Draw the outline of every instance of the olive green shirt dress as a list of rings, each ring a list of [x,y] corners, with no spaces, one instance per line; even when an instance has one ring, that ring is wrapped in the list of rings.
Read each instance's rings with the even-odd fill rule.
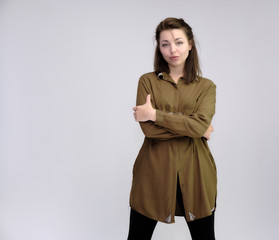
[[[139,122],[145,137],[144,141],[134,164],[133,171],[133,178],[130,196],[130,204],[131,208],[148,217],[155,220],[167,223],[173,223],[175,215],[181,215],[185,216],[187,221],[191,221],[211,215],[214,210],[216,205],[217,185],[216,166],[206,140],[203,136],[210,125],[212,119],[215,112],[216,92],[216,86],[211,80],[198,76],[192,83],[186,84],[182,77],[176,84],[170,76],[165,73],[156,74],[154,72],[144,74],[139,80],[136,105],[143,105],[146,101],[146,95],[151,94],[151,102],[156,111],[156,121]],[[182,195],[184,211],[179,213],[176,206],[176,200],[177,184],[180,184]]]

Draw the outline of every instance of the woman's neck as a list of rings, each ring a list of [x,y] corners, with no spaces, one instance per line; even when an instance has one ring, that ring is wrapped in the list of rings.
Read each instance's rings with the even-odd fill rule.
[[[170,75],[176,83],[178,82],[179,78],[183,76],[184,74],[184,66],[176,66],[174,67],[169,65]]]

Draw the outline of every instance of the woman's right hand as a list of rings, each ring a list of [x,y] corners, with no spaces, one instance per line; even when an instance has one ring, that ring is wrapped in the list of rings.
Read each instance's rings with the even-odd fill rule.
[[[214,130],[213,126],[211,124],[203,136],[204,137],[208,140],[210,140],[210,135]]]
[[[134,117],[137,122],[143,122],[148,121],[150,120],[155,122],[156,120],[156,111],[152,106],[151,101],[151,97],[149,93],[146,98],[146,103],[142,105],[134,107],[133,109],[134,111]]]

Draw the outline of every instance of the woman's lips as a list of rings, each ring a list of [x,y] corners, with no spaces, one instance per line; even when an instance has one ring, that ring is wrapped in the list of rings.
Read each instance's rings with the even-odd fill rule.
[[[177,60],[178,58],[178,56],[174,56],[169,58],[172,60]]]

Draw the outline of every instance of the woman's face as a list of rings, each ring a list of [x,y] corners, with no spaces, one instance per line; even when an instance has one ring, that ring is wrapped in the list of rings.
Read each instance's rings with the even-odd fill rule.
[[[165,30],[160,33],[160,50],[164,58],[170,67],[175,67],[185,65],[185,62],[192,47],[187,38],[183,30],[179,29],[171,29],[169,30]]]

